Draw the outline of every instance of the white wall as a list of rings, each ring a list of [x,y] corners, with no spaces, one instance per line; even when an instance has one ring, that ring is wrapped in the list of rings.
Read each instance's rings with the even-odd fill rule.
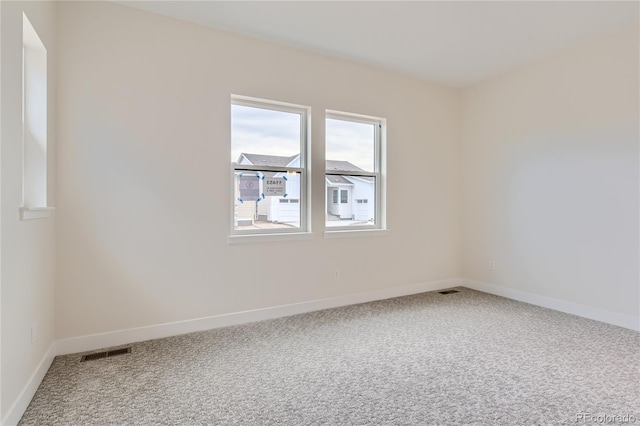
[[[1,223],[2,233],[1,254],[1,338],[2,348],[1,371],[1,416],[4,421],[14,410],[20,396],[36,389],[28,389],[32,375],[37,374],[39,366],[44,366],[45,372],[52,357],[51,345],[54,341],[54,216],[44,219],[20,221],[18,211],[22,201],[22,33],[23,11],[25,12],[48,50],[49,72],[49,82],[55,82],[55,21],[54,4],[50,2],[3,2],[1,4],[1,57],[2,67],[1,118],[2,124],[1,167],[2,171],[1,194]],[[50,184],[53,180],[55,133],[55,84],[49,84],[48,120],[50,124],[48,132]],[[37,323],[36,343],[31,343],[31,322]],[[50,185],[49,199],[55,204],[55,197]]]
[[[603,37],[565,53],[554,56],[465,90],[463,97],[462,189],[463,276],[473,280],[605,311],[637,320],[639,307],[639,175],[638,170],[639,112],[639,43],[637,27]],[[495,272],[488,269],[489,260],[495,261]]]
[[[451,278],[460,277],[459,220],[459,92],[393,73],[249,39],[112,4],[88,2],[59,3],[59,154],[58,158],[56,332],[58,339],[151,325]],[[312,106],[313,240],[228,245],[230,184],[230,97],[232,93]],[[388,235],[374,238],[324,239],[321,231],[325,220],[323,118],[325,108],[387,118],[388,128]],[[274,266],[270,253],[286,253],[291,261],[289,270]],[[404,210],[408,200],[412,201],[411,218]],[[333,269],[341,269],[341,279],[333,280]]]
[[[634,317],[638,317],[638,29],[622,31],[460,92],[389,72],[221,32],[108,3],[84,2],[1,2],[2,47],[1,138],[2,197],[1,202],[2,418],[22,411],[13,404],[29,392],[30,378],[47,366],[54,337],[60,339],[178,321],[459,277]],[[313,239],[228,246],[230,185],[229,104],[231,93],[307,105],[313,108]],[[324,239],[321,232],[325,219],[323,121],[325,108],[387,118],[388,127],[388,235],[374,238]],[[20,36],[23,7],[48,48],[50,77],[49,146],[58,152],[48,160],[57,166],[56,195],[50,188],[49,197],[57,208],[55,220],[17,221],[20,198]],[[289,270],[271,267],[273,253],[287,253]],[[31,322],[39,324],[36,344],[29,341]],[[486,268],[489,260],[496,261],[496,271]],[[340,280],[333,280],[333,270],[340,269]]]

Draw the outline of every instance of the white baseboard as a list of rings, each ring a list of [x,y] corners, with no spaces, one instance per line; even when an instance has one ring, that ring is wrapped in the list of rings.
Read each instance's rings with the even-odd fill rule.
[[[233,313],[177,322],[156,325],[57,340],[57,355],[61,355],[89,351],[137,342],[223,327],[288,316],[320,310],[386,299],[454,287],[460,285],[461,280],[457,278],[382,289],[336,297]]]
[[[326,309],[380,300],[461,286],[523,302],[635,330],[640,331],[640,318],[600,309],[474,280],[457,278],[382,289],[336,297],[214,316],[196,319],[103,333],[58,340],[52,343],[21,393],[0,423],[4,426],[12,426],[18,423],[50,366],[55,356],[94,350],[148,340],[264,320],[271,319]]]
[[[1,423],[4,426],[13,426],[17,425],[23,415],[54,359],[57,351],[56,346],[57,346],[55,341],[51,343],[51,344],[25,386],[20,393],[18,397],[8,411]]]
[[[523,302],[598,321],[626,328],[640,332],[640,317],[636,317],[563,300],[548,297],[478,281],[466,279],[462,279],[460,285],[476,290]]]
[[[320,310],[386,299],[453,287],[460,285],[460,278],[444,280],[390,288],[379,289],[366,292],[324,299],[214,316],[203,318],[103,333],[58,340],[52,343],[39,365],[1,423],[4,426],[12,426],[17,425],[56,356],[99,349],[194,332],[305,313]]]

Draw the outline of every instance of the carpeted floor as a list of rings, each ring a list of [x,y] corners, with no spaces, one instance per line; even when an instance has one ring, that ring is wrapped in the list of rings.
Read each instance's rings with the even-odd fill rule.
[[[435,292],[304,314],[296,316],[134,344],[131,354],[80,363],[80,354],[57,357],[21,421],[21,425],[376,425],[452,425],[456,424],[513,425],[581,424],[591,414],[591,424],[601,416],[633,416],[640,425],[640,333],[459,287],[460,293],[445,295]]]

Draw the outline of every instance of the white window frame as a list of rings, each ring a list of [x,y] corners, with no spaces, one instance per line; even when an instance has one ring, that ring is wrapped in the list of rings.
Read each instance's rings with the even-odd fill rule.
[[[47,49],[26,14],[23,11],[22,42],[22,187],[22,198],[19,214],[21,220],[47,218],[54,208],[48,204],[48,157],[47,153],[48,123],[47,113],[48,109],[48,88]]]
[[[357,235],[362,233],[360,231],[387,231],[386,222],[386,119],[372,116],[343,112],[332,110],[325,110],[325,119],[333,119],[373,125],[375,130],[374,133],[374,172],[362,172],[331,170],[325,170],[325,195],[327,191],[326,186],[326,175],[343,176],[354,176],[373,177],[375,180],[375,224],[371,225],[359,225],[337,226],[327,227],[325,221],[325,237],[343,236],[352,235],[351,230]],[[326,211],[328,206],[324,206]]]
[[[231,95],[230,110],[233,105],[236,105],[300,114],[300,167],[293,167],[285,166],[279,167],[255,165],[241,165],[232,163],[230,169],[231,180],[230,185],[231,190],[230,207],[230,235],[228,239],[228,243],[260,241],[272,241],[273,237],[304,238],[311,236],[310,203],[310,163],[308,156],[309,150],[311,111],[310,107],[295,104],[257,98],[238,95]],[[235,195],[236,173],[244,171],[265,172],[299,173],[300,177],[300,224],[299,228],[285,228],[242,230],[235,229]],[[231,148],[231,139],[229,144]]]

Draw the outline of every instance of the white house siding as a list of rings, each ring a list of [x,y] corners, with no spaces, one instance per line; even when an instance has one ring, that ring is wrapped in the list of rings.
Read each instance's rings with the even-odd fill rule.
[[[255,202],[246,202],[242,203],[236,202],[236,206],[235,210],[236,214],[236,221],[244,221],[249,220],[253,221],[255,218]]]
[[[274,222],[287,223],[300,223],[300,174],[279,174],[275,175],[279,177],[284,175],[287,178],[286,183],[286,197],[268,197],[258,204],[263,204],[266,209],[268,206],[267,220]],[[296,203],[291,203],[291,199],[299,201]],[[281,198],[287,202],[280,203]]]
[[[374,182],[352,176],[344,177],[353,184],[339,184],[329,187],[327,193],[327,212],[344,220],[368,221],[374,219],[375,211],[375,187]],[[237,220],[248,219],[256,219],[282,223],[300,223],[300,174],[283,174],[279,173],[275,176],[286,176],[286,197],[267,197],[257,203],[257,218],[256,214],[256,205],[254,201],[247,201],[243,203],[236,202],[236,216]],[[347,190],[348,203],[340,203],[341,197],[340,191]],[[333,192],[334,188],[339,191],[337,204],[333,204]],[[366,200],[366,202],[359,202],[356,200]],[[262,192],[263,181],[260,182]],[[291,200],[299,200],[293,204]],[[280,202],[281,198],[287,202]]]
[[[332,186],[328,188],[327,195],[327,209],[330,214],[338,217],[341,219],[352,219],[352,197],[353,193],[352,189],[352,185],[339,185],[337,186]],[[348,202],[344,204],[340,202],[341,198],[341,191],[346,190],[348,195]],[[338,203],[333,203],[333,193],[334,189],[338,191]]]
[[[352,202],[353,196],[352,188],[347,186],[340,187],[339,200],[340,204],[339,205],[339,215],[340,219],[352,219],[353,211],[352,206]],[[342,203],[342,192],[347,190],[347,203]]]
[[[278,205],[277,209],[278,215],[278,222],[283,223],[298,223],[300,220],[300,206],[299,199],[278,199],[276,201]]]
[[[299,173],[292,174],[278,173],[277,177],[286,176],[286,197],[268,196],[257,203],[257,217],[256,214],[256,201],[246,201],[241,203],[237,200],[240,196],[237,181],[235,190],[236,194],[236,202],[235,214],[236,224],[238,220],[266,220],[271,222],[290,223],[300,223],[300,188],[301,186]],[[264,180],[259,180],[260,193],[264,193]],[[287,203],[280,203],[279,199],[287,199]],[[299,201],[297,203],[290,203],[291,198]]]
[[[327,213],[331,215],[337,216],[338,214],[338,205],[333,203],[333,191],[338,188],[332,187],[328,187],[326,193],[327,198],[326,203],[327,209]]]
[[[274,198],[272,197],[266,197],[266,199],[260,201],[257,206],[258,210],[258,220],[271,220],[269,219],[270,211],[270,206],[271,198]],[[262,192],[262,188],[261,186],[261,190]]]
[[[300,173],[294,174],[283,174],[287,179],[286,184],[286,188],[287,198],[291,198],[300,199]],[[279,177],[282,174],[278,174]]]
[[[300,221],[300,198],[301,188],[300,174],[286,174],[285,177],[287,178],[286,185],[286,191],[287,197],[282,197],[289,202],[282,203],[278,199],[278,217],[277,221],[283,223],[294,223],[298,224]],[[297,203],[291,203],[291,200],[297,200]]]
[[[346,178],[354,183],[351,200],[349,200],[353,207],[353,213],[355,221],[368,221],[374,219],[375,213],[375,182],[351,176]],[[367,203],[358,203],[357,200],[367,200]]]
[[[329,187],[327,191],[327,211],[329,214],[337,216],[339,214],[338,209],[338,204],[333,203],[333,191],[338,189],[335,187]]]
[[[354,199],[354,219],[357,221],[368,221],[372,218],[369,207],[370,200],[366,199]]]
[[[255,217],[255,203],[252,201],[246,201],[241,203],[238,199],[240,195],[239,187],[237,177],[236,177],[234,194],[235,204],[235,210],[234,208],[235,216],[234,221],[237,227],[239,221],[244,222],[246,225],[246,221],[251,221],[252,224]]]

